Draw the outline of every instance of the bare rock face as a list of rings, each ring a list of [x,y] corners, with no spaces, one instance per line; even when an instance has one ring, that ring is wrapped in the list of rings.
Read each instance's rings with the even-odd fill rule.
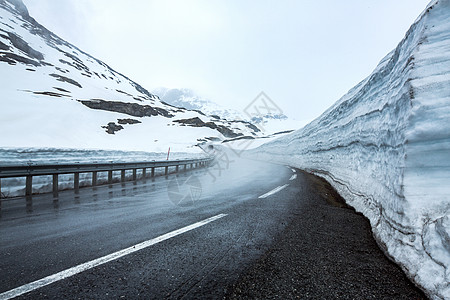
[[[82,86],[76,81],[70,78],[57,74],[53,74],[55,73],[48,75],[54,77],[59,81],[64,82],[66,82],[70,84],[74,85],[80,88],[82,88]]]
[[[107,147],[128,148],[131,143],[126,142],[134,133],[127,134],[127,126],[140,127],[137,132],[144,132],[145,127],[149,132],[156,131],[161,124],[172,126],[171,133],[164,142],[170,143],[171,136],[183,135],[184,132],[194,132],[196,136],[184,145],[189,148],[195,145],[197,138],[207,140],[203,135],[204,130],[194,130],[180,126],[173,126],[172,119],[185,120],[196,117],[192,123],[186,120],[185,125],[192,127],[207,127],[214,130],[218,141],[228,138],[234,138],[246,135],[258,137],[263,135],[256,126],[248,122],[222,118],[218,115],[212,117],[199,110],[191,110],[166,103],[126,76],[114,70],[105,63],[59,37],[43,26],[31,16],[22,0],[0,0],[0,72],[2,96],[9,95],[0,101],[0,111],[18,123],[22,122],[24,112],[17,110],[17,105],[23,105],[28,108],[27,114],[39,114],[40,121],[48,124],[47,139],[37,141],[32,138],[40,131],[39,127],[11,134],[6,138],[2,136],[2,146],[14,147],[25,140],[29,141],[27,146],[35,147],[39,144],[43,147],[53,147],[55,142],[67,145],[79,145],[73,138],[75,134],[68,134],[56,142],[51,136],[57,136],[63,124],[69,120],[74,124],[80,121],[79,113],[83,114],[85,130],[81,133],[77,132],[77,136],[83,135],[85,143],[101,148],[112,140],[110,136],[121,130],[120,134],[114,135],[115,144]],[[59,99],[53,102],[43,101],[50,97]],[[0,127],[4,128],[6,121],[0,118]],[[148,149],[156,145],[147,143],[143,148]],[[110,115],[109,119],[98,118],[98,116]],[[46,114],[50,112],[57,117],[50,118]],[[65,109],[70,110],[70,115],[66,115]],[[49,109],[44,109],[44,105],[50,105]],[[9,123],[9,127],[20,128]],[[18,140],[17,136],[28,137]],[[106,132],[98,130],[101,126]],[[137,144],[146,142],[136,140]]]
[[[101,127],[106,129],[105,131],[109,134],[115,134],[115,132],[119,131],[123,129],[124,129],[124,127],[120,125],[118,125],[113,122],[109,122],[106,126],[103,126]]]
[[[188,119],[175,120],[174,122],[182,124],[193,127],[206,127],[217,130],[218,131],[226,137],[229,138],[233,138],[238,137],[244,135],[241,133],[236,133],[234,132],[230,129],[222,125],[218,125],[213,122],[203,122],[200,118],[196,117]]]
[[[25,5],[22,1],[23,0],[5,0],[13,5],[14,5],[15,9],[23,16],[29,17],[29,13],[27,8]]]
[[[156,116],[160,115],[166,117],[174,117],[168,111],[162,108],[157,107],[153,107],[149,105],[142,105],[135,103],[128,103],[116,101],[107,101],[99,99],[94,99],[92,100],[80,100],[81,103],[88,107],[92,109],[96,109],[115,112],[122,113],[137,117],[147,117]]]
[[[121,124],[125,125],[126,124],[131,124],[129,125],[141,123],[141,121],[134,119],[128,118],[126,119],[118,119],[118,123]]]

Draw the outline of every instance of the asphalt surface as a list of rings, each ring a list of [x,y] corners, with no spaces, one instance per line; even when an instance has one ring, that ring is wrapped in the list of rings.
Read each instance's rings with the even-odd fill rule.
[[[410,282],[400,268],[384,256],[372,236],[370,225],[367,219],[346,206],[344,201],[326,181],[312,175],[299,171],[303,180],[310,184],[303,184],[302,205],[295,209],[289,219],[289,224],[267,252],[258,261],[242,274],[229,290],[226,298],[233,299],[402,299],[426,299],[425,295]]]
[[[385,258],[371,237],[369,226],[363,217],[346,208],[332,197],[333,192],[304,174],[284,166],[236,160],[226,167],[199,170],[193,172],[131,183],[82,189],[77,196],[71,191],[61,192],[57,200],[48,195],[36,196],[30,202],[23,199],[3,201],[0,217],[0,294],[43,278],[166,234],[203,220],[222,214],[226,216],[126,255],[21,295],[16,299],[105,299],[138,298],[145,299],[242,298],[346,298],[363,299],[377,296],[415,299],[424,297],[406,278],[399,268]],[[266,193],[278,187],[279,191],[273,194]]]

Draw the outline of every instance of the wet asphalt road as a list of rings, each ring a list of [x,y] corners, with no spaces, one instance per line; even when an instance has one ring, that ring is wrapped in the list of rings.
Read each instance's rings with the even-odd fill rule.
[[[3,202],[0,223],[0,292],[4,292],[67,269],[219,214],[227,214],[227,216],[198,228],[129,255],[20,296],[28,299],[51,298],[157,298],[165,297],[174,298],[204,296],[219,297],[224,295],[229,284],[236,280],[241,272],[266,251],[274,239],[286,227],[285,218],[299,203],[295,197],[296,187],[289,187],[278,193],[279,197],[257,198],[261,195],[281,185],[288,184],[293,172],[287,167],[251,162],[236,162],[228,170],[204,169],[189,173],[158,178],[124,186],[117,184],[112,187],[84,188],[76,197],[72,191],[61,192],[57,202],[50,195],[34,197],[32,206],[25,207],[25,199]],[[180,199],[169,196],[167,188],[175,178],[181,183],[194,174],[194,189],[199,182],[202,192],[201,198],[194,197],[194,202],[186,200],[176,205],[172,202]],[[180,189],[180,195],[190,191]]]
[[[19,296],[18,299],[112,299],[129,298],[158,299],[162,298],[177,299],[238,297],[250,295],[236,293],[237,287],[245,286],[245,279],[242,274],[247,274],[274,246],[287,231],[292,221],[299,218],[299,212],[308,213],[303,207],[311,205],[311,199],[318,198],[318,193],[304,175],[287,167],[246,161],[236,161],[225,170],[204,169],[193,172],[132,183],[81,189],[79,196],[70,191],[62,192],[57,200],[47,195],[34,197],[32,204],[25,205],[25,199],[3,202],[0,221],[0,294],[45,277],[151,239],[220,214],[227,214],[224,217],[146,248]],[[281,185],[286,188],[264,198],[258,198]],[[192,189],[182,183],[186,181],[192,185]],[[181,185],[178,190],[174,188],[177,182]]]

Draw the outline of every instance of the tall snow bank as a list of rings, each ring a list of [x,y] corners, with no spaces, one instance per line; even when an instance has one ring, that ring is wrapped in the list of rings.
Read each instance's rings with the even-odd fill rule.
[[[326,178],[355,209],[361,212],[370,220],[376,239],[388,255],[399,264],[415,283],[434,299],[450,299],[450,72],[450,0],[433,1],[412,26],[396,49],[385,57],[371,75],[351,90],[318,118],[305,127],[291,134],[264,145],[251,152],[252,157],[280,162],[301,168]]]

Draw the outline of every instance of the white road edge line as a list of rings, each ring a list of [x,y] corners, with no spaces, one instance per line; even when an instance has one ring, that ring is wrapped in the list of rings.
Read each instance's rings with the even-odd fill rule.
[[[291,181],[296,179],[297,178],[297,174],[294,174],[294,176],[293,174],[289,180]]]
[[[220,214],[215,216],[179,229],[165,234],[150,240],[145,241],[135,245],[102,257],[96,259],[79,265],[30,283],[21,286],[11,290],[4,292],[0,294],[0,300],[4,300],[11,299],[61,280],[72,276],[87,270],[114,260],[156,244],[186,232],[190,231],[226,216],[228,214]]]
[[[257,198],[262,199],[267,198],[267,197],[272,195],[282,190],[288,186],[290,184],[286,184],[282,186],[279,186],[276,188],[272,190],[267,193],[260,196]]]

